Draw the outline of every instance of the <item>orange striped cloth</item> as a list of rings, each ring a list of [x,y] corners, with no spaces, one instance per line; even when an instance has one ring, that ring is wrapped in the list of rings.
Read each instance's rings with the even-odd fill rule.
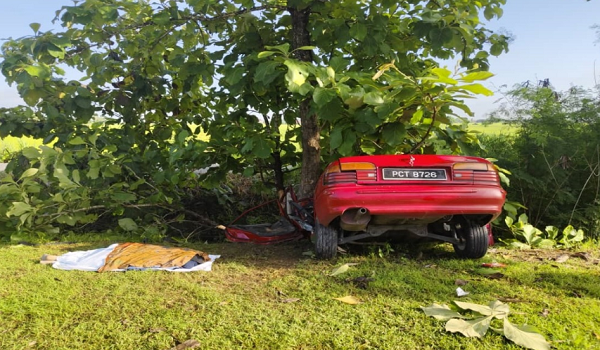
[[[165,247],[154,245],[138,243],[124,243],[118,245],[107,257],[104,265],[97,272],[113,271],[130,267],[144,268],[157,267],[165,268],[174,267],[181,267],[190,261],[195,258],[199,262],[211,261],[206,253],[200,251],[184,248]]]

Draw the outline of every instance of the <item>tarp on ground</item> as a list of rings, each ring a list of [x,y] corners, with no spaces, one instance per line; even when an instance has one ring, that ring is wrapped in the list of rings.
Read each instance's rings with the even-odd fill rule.
[[[213,260],[221,257],[217,255],[209,255],[203,252],[187,248],[165,247],[156,245],[137,243],[123,243],[110,245],[109,247],[92,250],[69,252],[58,257],[56,261],[52,266],[57,269],[66,270],[99,271],[97,272],[137,270],[160,270],[176,272],[211,271]]]

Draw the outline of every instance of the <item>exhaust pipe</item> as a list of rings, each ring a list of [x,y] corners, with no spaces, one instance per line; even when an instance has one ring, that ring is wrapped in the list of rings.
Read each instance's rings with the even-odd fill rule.
[[[371,216],[367,208],[357,208],[355,209],[349,209],[344,212],[341,217],[340,224],[341,228],[345,230],[352,231],[362,231],[366,230],[367,226],[371,219]]]

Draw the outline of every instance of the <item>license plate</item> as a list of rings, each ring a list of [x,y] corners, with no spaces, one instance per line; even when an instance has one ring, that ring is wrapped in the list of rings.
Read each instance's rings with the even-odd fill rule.
[[[404,168],[383,168],[383,180],[435,180],[446,180],[446,171],[443,169],[426,169]]]

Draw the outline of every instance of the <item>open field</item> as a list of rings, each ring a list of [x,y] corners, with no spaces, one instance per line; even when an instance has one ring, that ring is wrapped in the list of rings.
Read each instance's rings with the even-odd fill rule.
[[[469,130],[473,131],[477,131],[483,134],[496,135],[506,134],[506,135],[515,133],[517,131],[517,127],[502,123],[497,122],[489,124],[477,123],[469,123]]]
[[[492,331],[480,340],[444,332],[444,322],[425,316],[419,307],[439,303],[450,305],[456,299],[456,278],[468,281],[462,288],[472,293],[460,300],[483,304],[496,299],[504,300],[511,308],[510,322],[534,326],[558,349],[600,349],[600,271],[597,248],[589,260],[573,257],[562,263],[554,261],[561,251],[514,251],[495,249],[480,261],[458,260],[447,246],[396,247],[396,252],[371,248],[345,256],[333,262],[320,262],[303,253],[311,251],[310,242],[300,242],[271,246],[258,246],[226,243],[195,245],[196,249],[223,256],[213,265],[213,271],[185,274],[154,272],[99,273],[56,270],[38,263],[40,256],[107,246],[108,242],[95,243],[0,246],[0,349],[169,349],[189,339],[198,341],[201,348],[214,349],[522,349]],[[479,274],[482,261],[507,263],[500,279],[491,279]],[[328,276],[335,267],[347,262],[358,263],[343,275]],[[363,302],[357,305],[348,305],[332,298],[353,295]],[[358,277],[372,278],[372,282],[360,283]]]

